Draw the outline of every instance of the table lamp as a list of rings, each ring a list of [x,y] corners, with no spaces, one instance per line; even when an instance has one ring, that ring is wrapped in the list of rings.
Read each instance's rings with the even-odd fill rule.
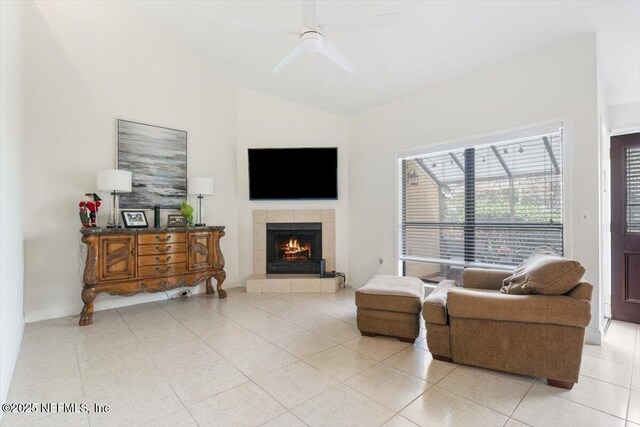
[[[118,212],[118,192],[131,192],[132,188],[131,184],[132,180],[132,176],[131,172],[120,170],[101,170],[97,172],[97,190],[99,191],[110,192],[112,196],[109,221],[106,228],[120,228]]]
[[[213,195],[213,179],[209,177],[192,177],[188,178],[187,187],[187,191],[189,195],[197,195],[198,199],[198,209],[197,218],[195,226],[204,226],[206,225],[203,220],[202,206],[202,202],[203,196],[208,195]]]

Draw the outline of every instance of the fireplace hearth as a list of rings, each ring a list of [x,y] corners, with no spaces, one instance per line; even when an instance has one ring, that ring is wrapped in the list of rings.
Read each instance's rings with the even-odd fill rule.
[[[322,223],[266,223],[266,274],[319,274],[322,255]]]

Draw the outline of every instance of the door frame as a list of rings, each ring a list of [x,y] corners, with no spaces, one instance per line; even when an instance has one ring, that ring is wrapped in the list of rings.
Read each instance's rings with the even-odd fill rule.
[[[614,313],[617,299],[619,292],[625,293],[625,289],[615,289],[621,287],[619,282],[624,279],[626,272],[621,271],[617,268],[623,261],[629,252],[625,252],[623,248],[623,242],[615,242],[626,234],[624,229],[626,226],[624,206],[620,207],[620,202],[625,203],[626,191],[624,183],[626,170],[624,159],[619,156],[624,156],[625,141],[625,137],[637,138],[640,143],[640,131],[616,135],[611,137],[610,153],[611,201],[611,224],[610,228],[611,236],[611,249],[610,253],[611,267],[611,318],[615,320],[634,322],[634,319],[630,319],[623,313]],[[618,204],[616,204],[614,199],[617,199]],[[640,302],[637,307],[640,309]],[[615,314],[618,318],[614,319]]]

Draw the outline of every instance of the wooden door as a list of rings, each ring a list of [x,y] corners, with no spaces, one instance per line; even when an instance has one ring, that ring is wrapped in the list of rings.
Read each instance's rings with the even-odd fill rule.
[[[214,266],[213,236],[211,232],[190,232],[188,235],[188,270],[190,271],[208,269],[212,269]]]
[[[109,235],[107,236],[101,236],[99,241],[100,246],[99,250],[100,256],[99,260],[100,266],[100,280],[113,280],[134,278],[136,273],[135,269],[136,265],[135,261],[136,251],[136,246],[135,235]]]
[[[611,285],[612,301],[612,319],[636,323],[640,323],[640,133],[626,135],[612,137],[611,142],[611,222],[611,258],[612,281]]]

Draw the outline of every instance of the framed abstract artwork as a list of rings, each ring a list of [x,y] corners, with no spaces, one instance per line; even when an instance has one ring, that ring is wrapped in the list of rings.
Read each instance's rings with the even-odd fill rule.
[[[187,200],[187,132],[179,130],[122,120],[117,120],[117,169],[126,170],[132,172],[132,193],[120,193],[120,209],[147,209],[157,206],[164,209],[179,209],[182,201]]]

